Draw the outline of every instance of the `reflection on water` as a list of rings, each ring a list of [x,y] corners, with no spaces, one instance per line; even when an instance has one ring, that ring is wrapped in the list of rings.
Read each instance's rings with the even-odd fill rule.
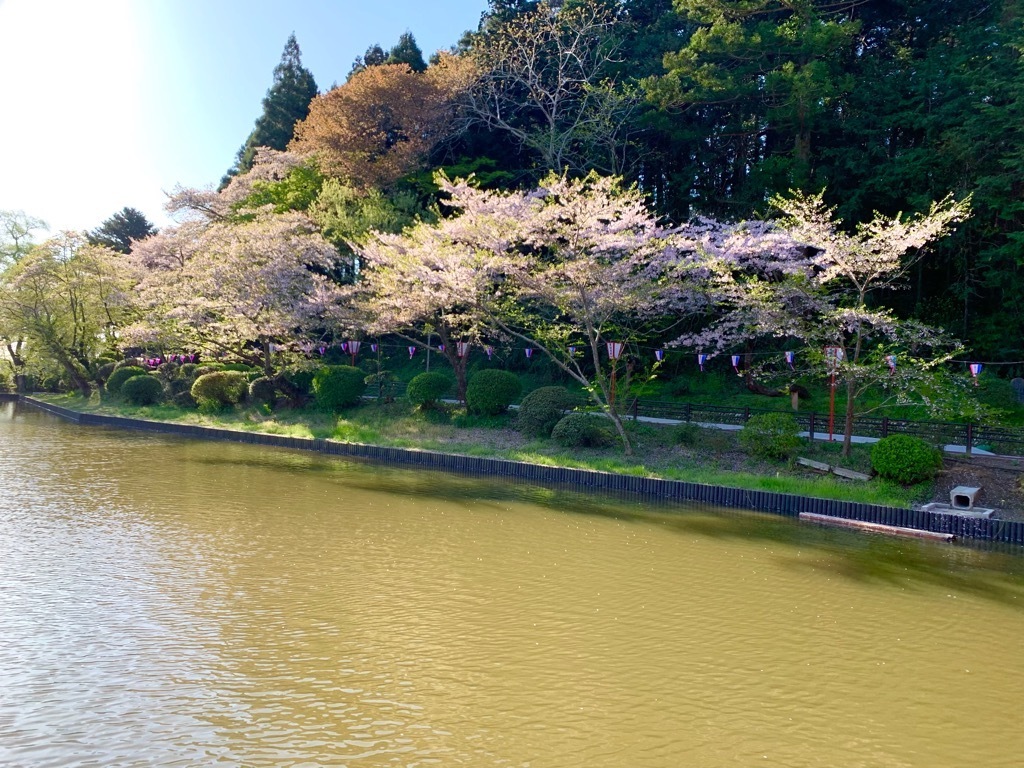
[[[906,766],[1017,765],[1023,746],[1018,708],[1024,699],[1024,557],[943,545],[885,539],[807,526],[767,516],[634,503],[506,483],[383,468],[293,452],[66,426],[41,414],[0,405],[0,765],[475,766]]]

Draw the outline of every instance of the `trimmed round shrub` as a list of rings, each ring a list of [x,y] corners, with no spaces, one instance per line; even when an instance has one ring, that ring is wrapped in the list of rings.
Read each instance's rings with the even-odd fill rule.
[[[571,413],[564,416],[557,422],[552,431],[551,436],[556,442],[565,447],[602,447],[610,445],[614,440],[614,435],[601,418],[582,413]]]
[[[114,366],[115,370],[130,366],[137,367],[142,367],[142,360],[138,358],[128,358],[128,359],[117,361]]]
[[[496,415],[504,412],[521,395],[522,387],[518,377],[510,372],[498,369],[484,369],[476,373],[469,381],[466,393],[467,409],[471,412],[483,415]]]
[[[235,371],[215,371],[199,376],[192,385],[190,393],[200,409],[207,412],[219,410],[238,403],[247,394],[248,382],[245,374]]]
[[[557,386],[546,386],[532,391],[524,397],[518,409],[517,426],[520,431],[529,436],[546,438],[551,436],[553,428],[569,409],[573,407],[577,399],[565,388]]]
[[[425,372],[414,377],[407,386],[406,396],[409,401],[423,409],[431,409],[435,404],[449,393],[453,384],[451,377],[437,372]]]
[[[160,380],[151,375],[144,374],[131,377],[123,383],[120,389],[121,396],[128,402],[137,406],[154,405],[164,400],[164,388]]]
[[[940,450],[919,438],[906,435],[892,435],[878,441],[871,449],[871,466],[881,477],[907,485],[922,482],[933,478],[942,466],[942,455]]]
[[[250,382],[248,392],[249,400],[254,403],[268,405],[273,404],[277,393],[277,389],[273,379],[266,377],[259,377]]]
[[[800,430],[798,423],[792,415],[780,412],[759,414],[749,418],[740,433],[740,443],[743,448],[756,457],[768,459],[783,459],[791,457],[801,445]]]
[[[316,371],[312,380],[312,389],[317,403],[320,408],[332,412],[357,404],[365,390],[365,374],[357,367],[340,365],[341,366],[323,366]]]
[[[127,366],[115,368],[112,372],[107,380],[105,387],[110,394],[119,395],[121,388],[126,381],[136,376],[148,374],[148,370],[140,366],[135,366],[129,365]]]
[[[181,365],[178,372],[181,379],[192,379],[193,381],[196,376],[196,372],[200,365],[193,363],[186,363]]]
[[[223,370],[223,365],[219,363],[211,363],[196,364],[198,365],[194,372],[196,378],[209,373],[221,371]]]

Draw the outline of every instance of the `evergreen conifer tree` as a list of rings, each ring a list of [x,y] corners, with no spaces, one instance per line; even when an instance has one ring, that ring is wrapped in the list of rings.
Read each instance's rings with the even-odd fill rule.
[[[295,123],[307,117],[310,103],[317,94],[317,87],[312,73],[302,66],[300,49],[293,32],[287,40],[280,62],[274,69],[274,81],[263,101],[263,113],[256,121],[252,132],[238,152],[235,165],[222,180],[221,187],[225,186],[232,176],[244,173],[251,169],[257,147],[264,146],[283,151],[291,140]]]

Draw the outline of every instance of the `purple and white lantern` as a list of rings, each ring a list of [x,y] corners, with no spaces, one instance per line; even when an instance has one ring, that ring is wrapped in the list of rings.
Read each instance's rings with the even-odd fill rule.
[[[701,372],[705,372],[705,364],[708,358],[708,355],[702,353],[697,356],[698,365]]]
[[[791,370],[795,370],[794,366],[795,356],[795,351],[785,351],[785,358],[786,362],[791,369]]]
[[[658,362],[663,361],[664,357],[664,350],[660,349],[656,349],[654,352],[655,357]]]
[[[491,360],[494,352],[493,346],[485,345],[484,349],[489,361]]]
[[[470,347],[470,342],[461,341],[457,343],[457,354],[459,358],[464,358],[468,355]]]
[[[533,348],[526,348],[525,351],[525,355],[527,359],[528,359],[532,358],[533,354]]]
[[[740,361],[740,355],[732,355],[731,360],[732,366],[737,374],[740,375],[739,365]]]
[[[610,360],[618,360],[622,353],[625,344],[621,342],[607,342],[606,347]]]
[[[349,340],[347,344],[347,350],[350,355],[354,357],[358,354],[361,346],[361,342],[354,340]]]
[[[409,355],[410,359],[412,359],[416,352],[416,347],[410,344],[407,348]]]
[[[886,363],[890,369],[890,375],[894,375],[896,370],[896,366],[897,360],[896,355],[887,355],[885,358]]]

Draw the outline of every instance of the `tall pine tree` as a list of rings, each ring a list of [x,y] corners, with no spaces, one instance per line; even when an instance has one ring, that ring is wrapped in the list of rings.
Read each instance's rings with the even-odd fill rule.
[[[287,40],[280,62],[274,69],[274,81],[263,100],[263,113],[256,121],[254,129],[238,152],[235,165],[228,172],[220,186],[225,186],[232,176],[244,173],[251,169],[254,156],[257,148],[263,146],[283,151],[291,140],[295,123],[307,117],[310,103],[317,94],[317,87],[312,73],[302,66],[300,49],[293,32]]]

